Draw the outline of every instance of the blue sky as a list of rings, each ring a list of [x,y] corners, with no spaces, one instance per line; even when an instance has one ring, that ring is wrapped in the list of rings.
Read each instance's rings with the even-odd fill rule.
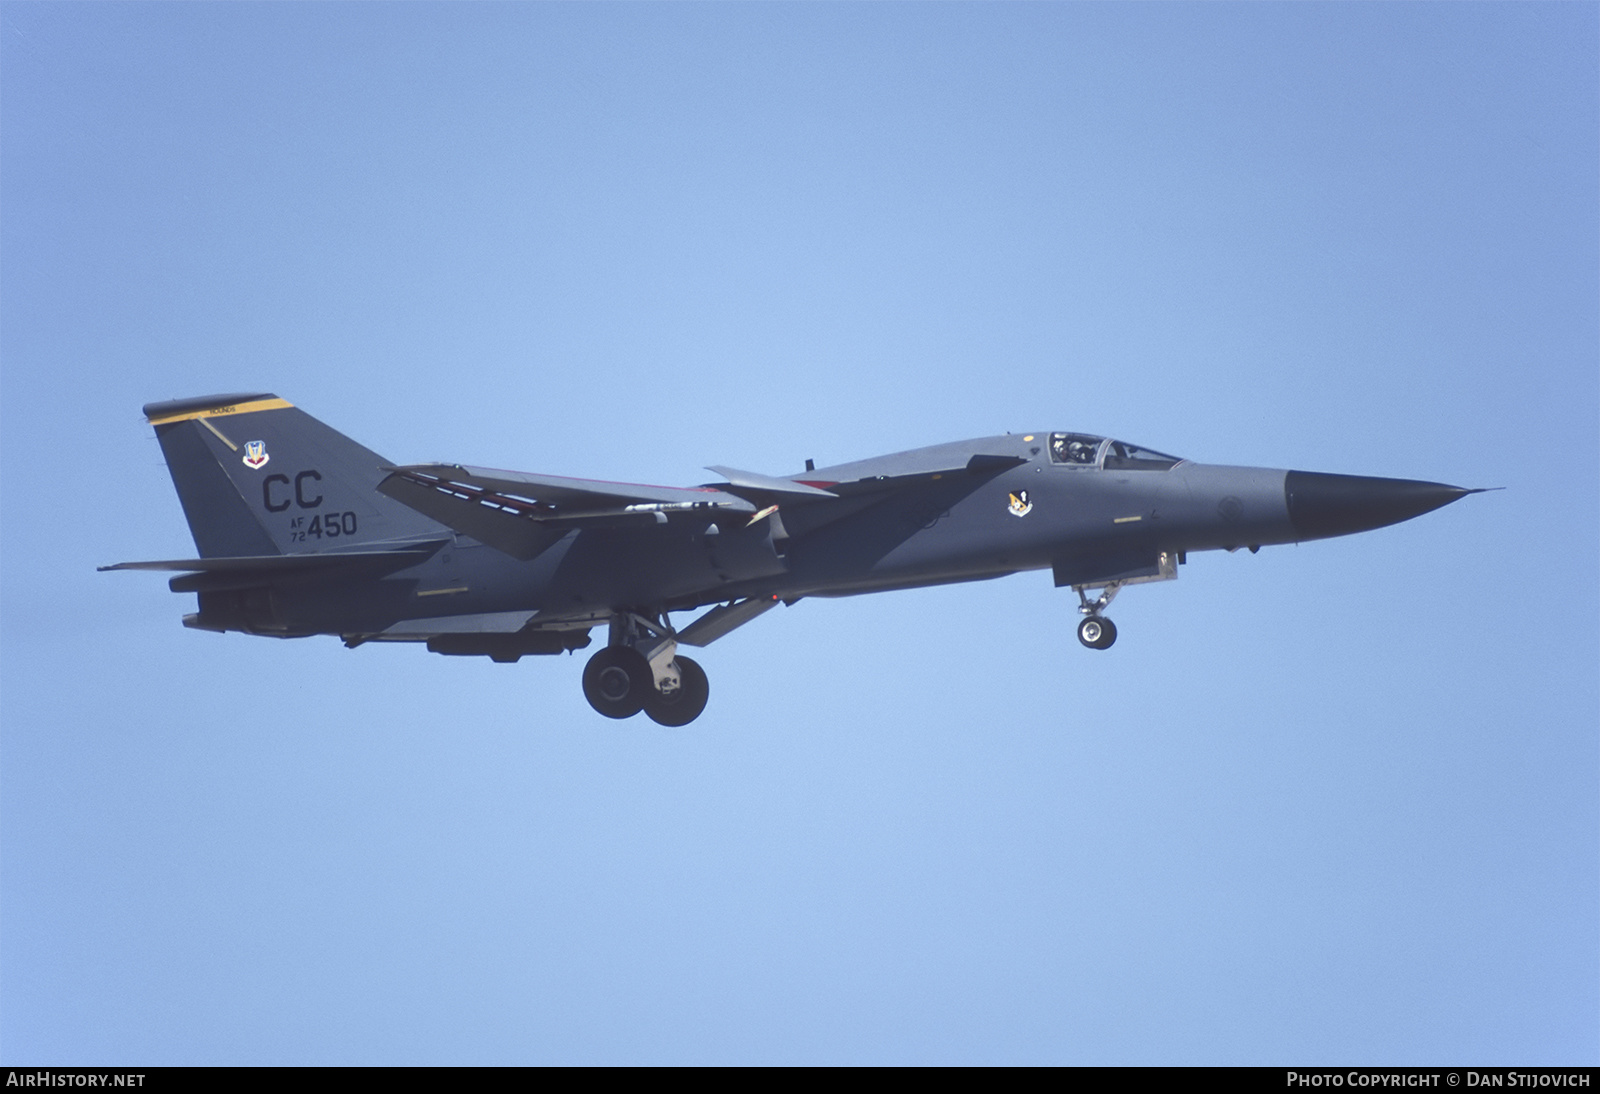
[[[1600,489],[1600,89],[1595,5],[56,5],[0,6],[0,1049],[5,1063],[1594,1063],[1600,1054]],[[775,473],[1005,430],[1082,429],[1207,461],[1505,486],[1398,527],[1334,541],[1191,559],[1178,583],[1131,590],[1116,602],[1117,648],[1096,655],[1073,640],[1074,599],[1043,576],[787,607],[706,649],[711,706],[689,730],[599,720],[581,700],[578,657],[500,665],[394,649],[191,633],[159,576],[94,573],[94,566],[193,550],[141,403],[235,389],[274,391],[387,456],[688,485],[712,462]]]

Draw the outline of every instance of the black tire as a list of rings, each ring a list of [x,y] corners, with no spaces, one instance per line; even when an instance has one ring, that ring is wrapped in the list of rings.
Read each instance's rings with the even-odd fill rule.
[[[1117,635],[1115,626],[1110,619],[1098,616],[1089,616],[1082,620],[1077,628],[1078,638],[1083,645],[1092,649],[1107,649],[1115,642]]]
[[[624,719],[637,714],[643,707],[647,697],[654,692],[653,677],[647,661],[638,651],[626,646],[611,646],[598,651],[588,662],[583,673],[583,690],[586,699],[599,714],[616,719]]]
[[[707,676],[699,664],[686,656],[678,656],[675,661],[680,677],[680,687],[668,696],[652,688],[644,703],[645,713],[654,721],[663,726],[676,727],[687,725],[701,714],[709,698],[709,684]]]
[[[1110,619],[1102,618],[1102,633],[1096,648],[1102,650],[1110,648],[1117,639],[1117,630],[1114,624]]]

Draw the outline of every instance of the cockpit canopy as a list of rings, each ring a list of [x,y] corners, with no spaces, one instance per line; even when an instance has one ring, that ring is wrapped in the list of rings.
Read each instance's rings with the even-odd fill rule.
[[[1131,470],[1164,471],[1180,463],[1182,459],[1124,442],[1091,435],[1059,432],[1050,434],[1049,448],[1052,463],[1082,467],[1103,467],[1108,470]]]

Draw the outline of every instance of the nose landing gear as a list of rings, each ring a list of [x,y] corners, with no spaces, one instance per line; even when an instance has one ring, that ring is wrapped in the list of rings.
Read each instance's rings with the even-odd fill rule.
[[[596,653],[586,665],[583,675],[583,688],[586,699],[599,714],[616,719],[629,718],[643,710],[653,721],[665,726],[684,726],[702,714],[710,693],[706,673],[691,658],[677,655],[676,634],[663,619],[654,619],[628,611],[612,618],[610,644]]]
[[[1177,579],[1179,565],[1185,561],[1185,551],[1167,548],[1151,556],[1130,556],[1114,561],[1126,567],[1120,576],[1108,576],[1104,579],[1079,583],[1073,577],[1092,572],[1092,568],[1084,562],[1070,560],[1055,567],[1057,586],[1069,585],[1078,594],[1080,603],[1079,611],[1085,617],[1077,627],[1078,640],[1087,648],[1104,650],[1112,646],[1117,636],[1116,626],[1103,614],[1120,590],[1124,586]],[[1100,595],[1091,601],[1086,593],[1091,589],[1100,589]]]
[[[1112,646],[1117,636],[1117,630],[1112,621],[1101,614],[1114,598],[1120,586],[1111,585],[1106,587],[1100,596],[1093,602],[1089,602],[1083,587],[1075,587],[1080,599],[1080,611],[1085,617],[1079,624],[1077,630],[1078,639],[1087,648],[1103,650]]]
[[[1111,620],[1097,615],[1091,615],[1080,622],[1077,629],[1079,641],[1085,646],[1092,649],[1107,649],[1115,642],[1117,631]]]

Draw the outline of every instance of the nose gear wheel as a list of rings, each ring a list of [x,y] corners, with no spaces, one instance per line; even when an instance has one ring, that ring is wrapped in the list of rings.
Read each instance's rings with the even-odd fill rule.
[[[1115,625],[1107,618],[1092,614],[1081,621],[1077,629],[1079,641],[1085,646],[1092,649],[1107,649],[1115,642],[1117,634]]]

